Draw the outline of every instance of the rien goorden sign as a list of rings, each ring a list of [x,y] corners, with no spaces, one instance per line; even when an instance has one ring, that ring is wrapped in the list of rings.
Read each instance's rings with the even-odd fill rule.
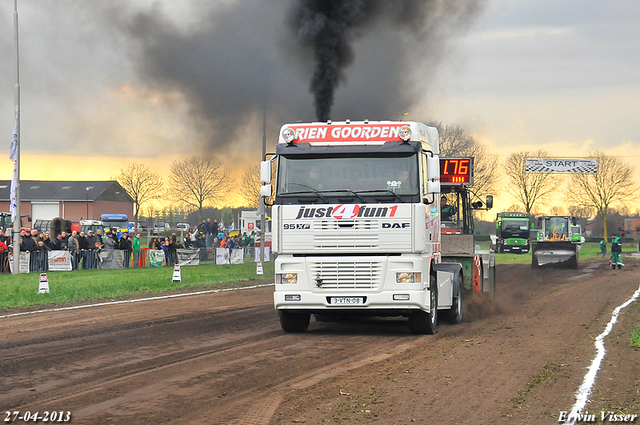
[[[369,125],[308,125],[300,126],[292,125],[291,127],[295,132],[297,142],[325,142],[358,141],[383,140],[387,141],[402,140],[398,134],[398,129],[407,123],[399,124]]]
[[[597,173],[597,159],[577,159],[555,158],[526,158],[525,163],[525,171],[530,172],[570,173]]]

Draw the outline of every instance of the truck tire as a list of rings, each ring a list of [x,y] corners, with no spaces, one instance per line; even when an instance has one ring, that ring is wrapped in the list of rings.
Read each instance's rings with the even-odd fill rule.
[[[451,324],[458,324],[462,322],[463,306],[463,295],[464,291],[463,278],[462,274],[458,274],[457,277],[456,288],[457,286],[457,296],[454,297],[451,309],[447,310],[445,313],[444,319]]]
[[[292,333],[302,333],[307,331],[310,321],[310,313],[295,313],[284,310],[279,310],[278,313],[280,320],[281,327],[285,332]]]
[[[437,331],[437,302],[438,298],[437,289],[437,282],[434,275],[430,275],[430,313],[421,310],[413,314],[409,318],[409,326],[412,333],[417,334],[435,334]]]

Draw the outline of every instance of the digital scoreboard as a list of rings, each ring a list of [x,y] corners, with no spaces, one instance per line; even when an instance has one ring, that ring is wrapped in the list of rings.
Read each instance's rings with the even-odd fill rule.
[[[440,158],[440,185],[473,185],[473,157],[466,158]]]

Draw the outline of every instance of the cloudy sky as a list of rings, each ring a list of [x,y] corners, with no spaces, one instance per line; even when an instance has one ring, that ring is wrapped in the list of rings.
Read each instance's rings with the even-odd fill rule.
[[[309,90],[314,61],[291,18],[300,14],[297,0],[114,0],[107,2],[80,0],[19,0],[20,52],[22,179],[107,179],[128,162],[142,162],[165,176],[172,161],[196,153],[212,153],[226,163],[240,169],[259,160],[262,135],[262,115],[266,109],[269,148],[275,144],[277,130],[282,122],[315,120],[314,97]],[[460,124],[503,158],[516,150],[545,148],[557,156],[586,156],[595,149],[622,156],[640,170],[640,7],[636,0],[422,0],[376,0],[377,7],[349,33],[350,63],[342,70],[331,114],[331,119],[398,119],[408,110],[410,119]],[[13,30],[13,1],[1,0],[0,13],[0,135],[5,135],[7,158],[0,161],[0,179],[11,179],[8,151],[14,117],[15,52]]]

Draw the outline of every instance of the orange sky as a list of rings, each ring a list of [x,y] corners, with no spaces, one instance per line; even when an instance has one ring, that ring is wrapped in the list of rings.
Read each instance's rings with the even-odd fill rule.
[[[165,156],[154,158],[139,158],[89,157],[72,157],[60,155],[38,155],[21,153],[21,165],[20,176],[22,180],[94,181],[111,180],[111,176],[117,174],[124,165],[134,162],[146,165],[154,172],[160,175],[166,183],[168,179],[170,163],[183,158]],[[227,202],[217,207],[227,206],[234,207],[244,206],[244,200],[238,193],[234,193],[227,197]],[[0,166],[0,179],[10,180],[12,176],[12,163],[8,158]],[[159,200],[159,207],[163,206]]]

